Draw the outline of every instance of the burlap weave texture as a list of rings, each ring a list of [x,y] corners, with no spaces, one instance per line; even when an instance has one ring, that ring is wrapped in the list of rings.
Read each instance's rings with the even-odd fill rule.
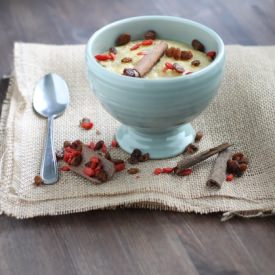
[[[64,115],[55,120],[55,146],[60,149],[64,140],[80,139],[85,142],[103,140],[109,145],[119,123],[106,113],[91,91],[86,78],[84,51],[84,45],[68,46],[59,46],[17,43],[14,50],[15,62],[15,76],[2,111],[0,129],[1,178],[0,183],[0,211],[21,218],[42,215],[53,215],[120,206],[130,207],[130,206],[204,213],[220,211],[245,211],[249,210],[272,211],[275,206],[275,47],[257,47],[227,46],[226,68],[224,78],[218,95],[208,108],[192,123],[195,129],[204,131],[204,137],[200,145],[200,151],[209,148],[226,141],[234,143],[235,150],[241,150],[247,155],[250,161],[249,169],[245,176],[233,182],[225,182],[219,191],[209,190],[204,186],[214,161],[212,158],[194,167],[194,172],[191,176],[182,178],[169,175],[154,176],[152,172],[157,167],[174,166],[181,156],[167,160],[153,161],[138,165],[141,170],[139,179],[134,175],[128,175],[126,171],[116,174],[113,180],[103,185],[94,186],[71,172],[62,173],[57,185],[38,187],[33,186],[33,178],[39,171],[47,122],[35,114],[32,108],[32,95],[35,84],[40,77],[49,72],[54,72],[62,76],[67,82],[70,90],[71,102]],[[90,117],[96,126],[92,131],[81,130],[78,125],[82,117]],[[112,149],[110,154],[125,159],[128,155],[119,149]],[[96,135],[96,129],[100,131],[100,135]]]

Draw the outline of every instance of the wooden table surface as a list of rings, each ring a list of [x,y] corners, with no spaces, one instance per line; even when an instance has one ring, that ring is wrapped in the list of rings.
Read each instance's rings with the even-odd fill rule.
[[[52,217],[42,217],[26,220],[20,220],[0,215],[0,275],[19,274],[27,275],[54,274],[105,274],[135,274],[213,274],[275,274],[275,218],[245,220],[236,218],[225,223],[220,222],[221,214],[201,215],[141,210],[117,210],[115,211],[94,211],[86,213]],[[112,21],[126,17],[150,14],[162,14],[185,17],[205,24],[217,31],[227,44],[239,43],[246,45],[268,45],[275,44],[275,0],[269,0],[210,0],[185,1],[181,0],[130,1],[126,0],[75,0],[65,1],[0,0],[0,75],[11,72],[13,59],[13,42],[17,41],[60,44],[71,43],[84,43],[95,30]],[[0,98],[2,103],[3,93]]]

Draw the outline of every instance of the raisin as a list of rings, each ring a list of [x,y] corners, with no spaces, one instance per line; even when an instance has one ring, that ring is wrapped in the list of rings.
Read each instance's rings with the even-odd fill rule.
[[[133,164],[137,164],[139,162],[138,158],[135,158],[131,157],[128,159],[128,163]]]
[[[195,142],[200,142],[203,136],[203,133],[200,131],[199,130],[196,134],[195,138]]]
[[[236,160],[239,161],[244,157],[243,153],[239,152],[238,152],[234,154],[233,153],[232,160]]]
[[[111,156],[109,152],[106,152],[105,156],[105,160],[106,159],[111,161],[112,160]]]
[[[104,141],[102,140],[101,140],[99,141],[95,144],[94,150],[96,150],[94,151],[102,149],[103,145],[104,145]]]
[[[79,140],[74,141],[71,145],[71,148],[77,151],[82,151],[82,142]]]
[[[181,51],[181,54],[180,59],[186,61],[186,60],[190,60],[193,56],[192,52],[190,51]]]
[[[145,162],[149,160],[150,158],[150,157],[149,153],[145,153],[145,154],[140,156],[138,159],[139,162]]]
[[[42,185],[43,181],[41,177],[42,176],[36,175],[34,178],[34,183],[37,187],[38,186]]]
[[[136,174],[140,172],[141,171],[137,168],[130,168],[127,170],[128,174]]]
[[[248,167],[247,164],[243,163],[239,165],[240,170],[241,172],[245,172],[246,171]]]
[[[142,155],[142,154],[141,150],[137,149],[134,149],[132,153],[131,152],[131,157],[138,158]]]
[[[125,68],[123,71],[123,75],[131,77],[140,77],[140,76],[137,70],[130,68]]]
[[[172,48],[168,48],[165,53],[167,57],[172,57],[173,55],[173,49]]]
[[[192,66],[198,67],[200,65],[200,61],[198,60],[193,60],[191,63]]]
[[[124,63],[128,63],[132,62],[132,58],[128,57],[125,57],[121,59],[121,62]]]
[[[71,165],[74,166],[79,166],[81,164],[83,157],[82,159],[82,155],[78,155],[74,157],[73,158],[71,162]]]
[[[205,52],[205,47],[199,40],[195,39],[192,41],[192,47],[196,50],[203,52]]]
[[[131,38],[131,35],[128,33],[124,33],[120,35],[119,35],[116,41],[116,45],[119,46],[124,45],[130,42]]]
[[[144,34],[144,38],[148,40],[149,39],[155,40],[157,35],[155,31],[151,30],[149,30]]]
[[[198,151],[198,147],[194,144],[189,144],[186,149],[185,151],[190,154],[192,154]]]
[[[240,171],[240,168],[238,162],[235,160],[228,160],[227,163],[227,171],[228,173],[237,174],[238,171]]]
[[[175,60],[177,60],[181,59],[181,50],[178,48],[176,48],[173,53],[173,56]]]

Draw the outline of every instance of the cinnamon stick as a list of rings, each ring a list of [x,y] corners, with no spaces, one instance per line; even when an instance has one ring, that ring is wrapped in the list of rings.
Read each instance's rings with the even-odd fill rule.
[[[188,168],[195,165],[218,153],[223,151],[233,145],[228,143],[224,143],[218,146],[207,150],[193,156],[188,157],[184,159],[179,162],[178,163],[175,169],[175,173],[178,174],[184,169]]]
[[[158,61],[164,54],[167,48],[168,48],[168,44],[166,42],[162,41],[158,44],[146,55],[132,68],[138,72],[140,77],[142,77],[148,73]]]
[[[228,159],[230,159],[232,154],[230,148],[229,148],[219,153],[217,157],[214,165],[210,173],[210,175],[207,181],[206,185],[209,187],[220,189],[222,185],[222,184],[226,178],[226,168]]]

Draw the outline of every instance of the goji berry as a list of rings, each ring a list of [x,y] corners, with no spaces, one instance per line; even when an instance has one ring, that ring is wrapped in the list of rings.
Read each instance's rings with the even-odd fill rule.
[[[166,68],[169,69],[173,70],[174,68],[173,64],[168,62],[166,62],[165,65]]]
[[[183,176],[187,176],[191,174],[192,173],[192,169],[190,168],[186,168],[188,169],[182,169],[184,170],[180,171],[179,175]]]
[[[138,49],[140,47],[141,43],[138,43],[134,45],[129,49],[132,51]]]
[[[83,170],[83,173],[88,176],[91,177],[95,175],[95,170],[89,167],[85,167]]]
[[[91,122],[83,122],[80,124],[81,128],[82,128],[86,130],[89,130],[93,128],[93,123]]]
[[[125,169],[125,163],[119,163],[115,165],[115,168],[116,172],[119,172]]]
[[[226,177],[226,181],[232,181],[234,179],[234,175],[232,174],[228,174]]]
[[[157,168],[154,170],[154,174],[157,175],[161,174],[162,173],[162,169],[161,168]]]
[[[90,161],[93,163],[97,163],[97,165],[100,161],[100,159],[96,156],[94,156],[90,158]]]
[[[118,143],[114,138],[111,143],[111,147],[116,148],[120,145]]]
[[[162,173],[172,173],[174,169],[174,168],[167,167],[162,169]]]
[[[149,39],[150,40],[143,40],[141,44],[144,46],[148,46],[153,44],[153,40]]]
[[[208,53],[207,51],[207,56],[211,58],[212,60],[215,59],[216,55],[216,52],[214,51],[209,51]]]
[[[99,61],[105,61],[111,59],[111,58],[109,54],[99,54],[94,57]]]
[[[115,60],[116,56],[114,53],[110,52],[109,55],[111,60]]]
[[[59,169],[64,172],[65,171],[70,171],[70,167],[68,166],[63,166]]]

